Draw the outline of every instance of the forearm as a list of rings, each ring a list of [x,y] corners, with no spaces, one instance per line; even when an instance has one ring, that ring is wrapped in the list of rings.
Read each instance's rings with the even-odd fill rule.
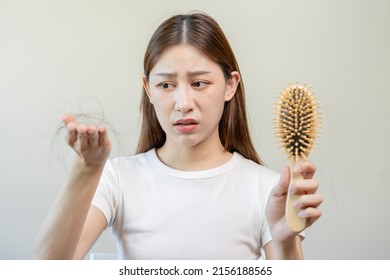
[[[42,259],[69,259],[73,258],[86,218],[93,197],[95,192],[103,170],[104,165],[94,166],[86,166],[81,160],[77,160],[72,170],[69,182],[65,185],[56,201],[50,211],[38,236],[35,252],[35,258]]]
[[[303,259],[303,255],[301,243],[301,238],[297,235],[295,238],[289,241],[284,241],[282,242],[274,240],[273,243],[274,247],[275,257],[276,259],[287,260],[299,260]]]

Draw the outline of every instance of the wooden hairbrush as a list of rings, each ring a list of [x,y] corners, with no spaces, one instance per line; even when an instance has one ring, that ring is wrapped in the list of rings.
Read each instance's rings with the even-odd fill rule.
[[[319,129],[320,115],[318,111],[319,105],[310,89],[305,82],[303,86],[298,85],[298,80],[295,85],[288,84],[288,88],[283,88],[278,97],[278,101],[276,104],[275,134],[279,139],[280,143],[280,147],[284,148],[288,158],[291,175],[290,178],[290,186],[296,181],[302,179],[302,175],[298,173],[293,172],[293,167],[299,159],[306,159],[315,144],[314,139],[318,137]],[[298,211],[295,204],[299,196],[288,192],[287,196],[285,212],[287,223],[292,231],[297,232],[302,231],[305,227],[306,220],[302,218],[298,215]]]

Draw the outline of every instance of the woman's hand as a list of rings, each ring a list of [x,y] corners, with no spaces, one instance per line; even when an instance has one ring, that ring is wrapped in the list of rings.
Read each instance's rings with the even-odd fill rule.
[[[68,132],[67,141],[68,145],[74,149],[79,156],[87,166],[93,166],[104,165],[108,158],[111,150],[111,143],[109,139],[107,134],[107,130],[102,126],[86,125],[78,123],[75,117],[71,115],[64,114],[61,118],[66,127]]]
[[[310,226],[321,216],[322,212],[318,208],[324,198],[316,193],[318,186],[318,182],[313,178],[316,168],[309,160],[299,160],[294,167],[294,172],[302,174],[303,179],[295,181],[289,188],[290,180],[290,171],[288,166],[284,168],[281,174],[279,183],[271,192],[269,196],[266,208],[266,215],[273,239],[280,242],[287,242],[293,240],[297,234],[288,227],[285,216],[285,209],[287,194],[288,191],[300,196],[296,206],[298,209],[299,215],[306,220],[306,228]]]
[[[34,257],[40,259],[67,259],[80,258],[84,256],[106,226],[104,217],[99,210],[89,212],[93,198],[106,162],[109,156],[111,148],[111,144],[108,138],[106,129],[102,127],[90,126],[78,123],[74,116],[66,114],[62,116],[62,120],[68,131],[67,142],[76,152],[81,159],[75,163],[70,174],[68,183],[64,187],[49,213],[38,235],[36,245],[34,252]]]

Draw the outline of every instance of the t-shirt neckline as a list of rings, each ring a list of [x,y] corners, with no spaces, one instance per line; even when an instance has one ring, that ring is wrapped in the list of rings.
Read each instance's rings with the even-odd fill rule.
[[[236,166],[242,157],[238,152],[234,152],[231,158],[225,163],[217,167],[205,170],[193,171],[184,171],[172,168],[164,164],[158,157],[155,149],[152,149],[147,152],[147,156],[153,166],[161,172],[171,176],[180,178],[189,179],[204,179],[219,176],[227,172]]]

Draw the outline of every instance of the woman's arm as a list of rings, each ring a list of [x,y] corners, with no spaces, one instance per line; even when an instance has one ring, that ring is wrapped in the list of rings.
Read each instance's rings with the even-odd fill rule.
[[[91,248],[100,236],[103,231],[107,226],[107,222],[105,217],[101,211],[97,208],[95,206],[91,205],[87,215],[86,221],[80,237],[76,251],[72,259],[84,259],[87,254]]]
[[[74,117],[65,115],[63,120],[68,130],[68,143],[76,152],[79,156],[76,161],[72,169],[69,182],[64,187],[49,213],[38,235],[35,252],[35,258],[44,259],[64,259],[83,258],[90,248],[100,235],[107,223],[102,213],[91,204],[94,195],[104,167],[110,153],[111,145],[105,129],[101,127],[87,126],[77,123]]]
[[[266,255],[266,259],[283,259],[288,260],[286,259],[295,260],[299,260],[303,259],[303,253],[301,243],[301,237],[297,236],[290,241],[291,242],[282,243],[275,241],[268,242],[264,247],[264,250]]]
[[[266,216],[273,240],[264,246],[267,259],[303,259],[303,254],[301,244],[301,238],[297,232],[293,232],[287,224],[285,216],[285,209],[287,192],[291,192],[300,196],[296,205],[302,218],[306,219],[306,228],[310,226],[321,216],[322,212],[318,208],[323,199],[321,195],[317,194],[318,182],[312,178],[316,169],[314,165],[307,160],[302,160],[297,163],[294,168],[294,172],[302,174],[303,179],[295,181],[289,188],[290,178],[290,169],[287,167],[282,171],[279,183],[271,192],[268,199],[266,209]]]

